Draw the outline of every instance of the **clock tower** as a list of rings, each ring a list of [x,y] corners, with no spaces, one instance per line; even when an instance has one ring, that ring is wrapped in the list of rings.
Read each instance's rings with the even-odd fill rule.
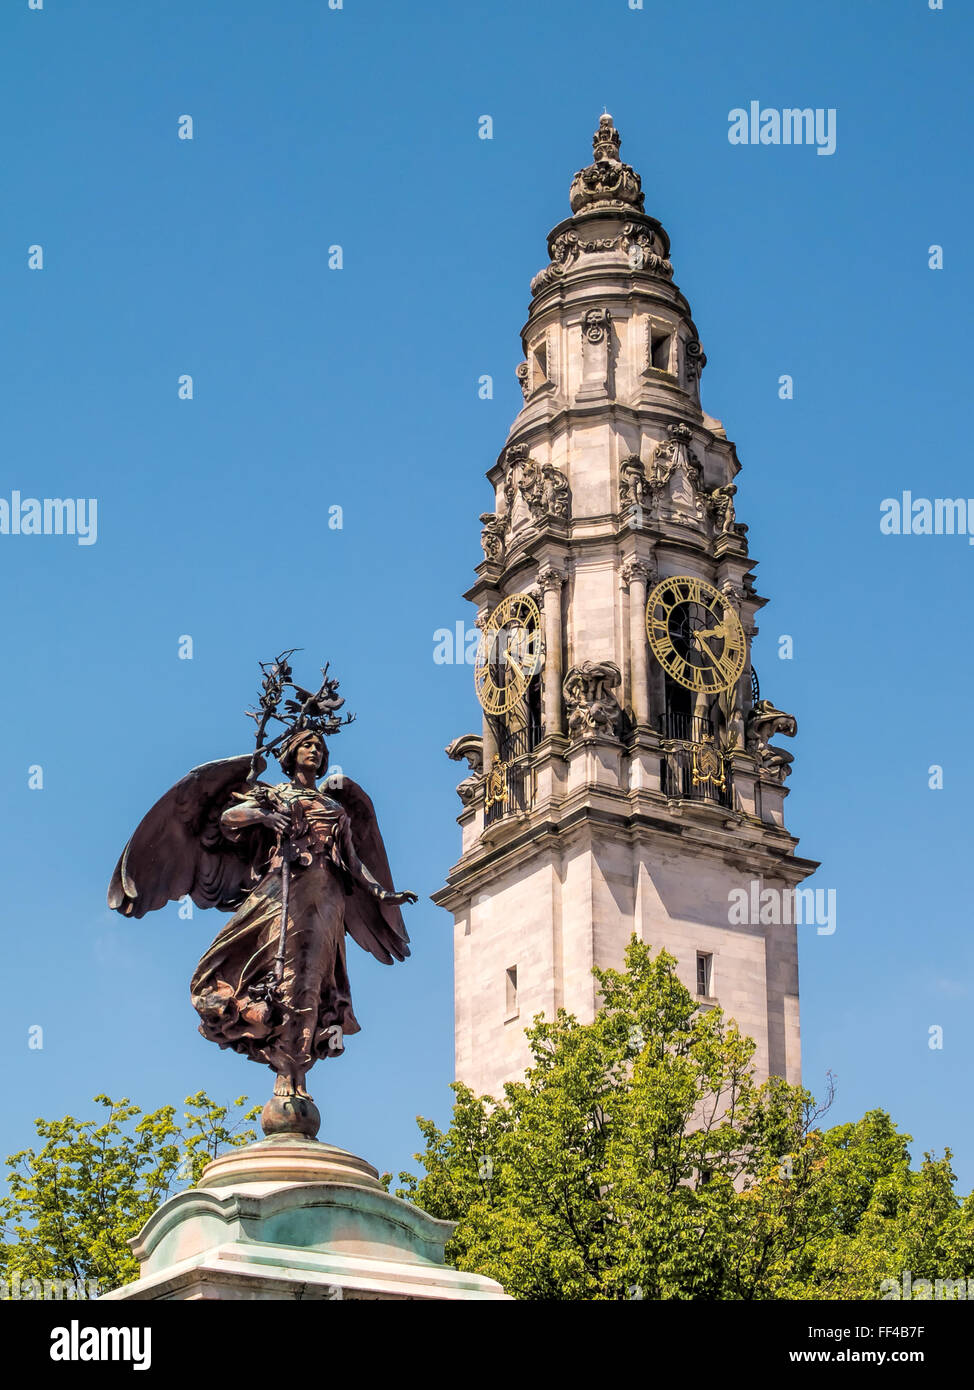
[[[466,597],[477,605],[482,638],[474,677],[483,727],[452,742],[447,752],[470,767],[459,788],[463,853],[434,900],[455,914],[456,1076],[479,1093],[495,1094],[530,1061],[523,1030],[539,1012],[551,1017],[560,1006],[587,1022],[599,1006],[592,966],[620,966],[631,934],[675,956],[682,981],[706,1006],[717,1002],[756,1043],[758,1072],[800,1080],[797,939],[792,891],[817,865],[798,857],[783,814],[792,755],[769,740],[796,732],[796,721],[761,695],[751,653],[756,614],[766,601],[755,590],[746,529],[735,512],[737,454],[721,423],[700,406],[700,377],[707,361],[687,301],[674,282],[668,233],[645,209],[640,177],[620,159],[620,135],[605,114],[594,137],[594,161],[575,175],[570,191],[571,215],[548,234],[549,263],[534,277],[518,375],[524,403],[488,477],[494,500],[481,517],[483,557]]]

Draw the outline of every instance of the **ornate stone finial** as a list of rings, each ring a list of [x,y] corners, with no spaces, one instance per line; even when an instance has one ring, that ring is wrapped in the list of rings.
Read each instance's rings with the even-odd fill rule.
[[[600,117],[599,126],[593,137],[593,147],[595,162],[609,160],[618,162],[621,143],[621,136],[614,126],[612,115],[605,113]]]
[[[591,206],[635,207],[642,212],[644,203],[640,177],[631,167],[621,162],[619,157],[621,138],[610,114],[601,115],[598,128],[593,137],[594,163],[575,174],[570,191],[570,202],[573,213]]]

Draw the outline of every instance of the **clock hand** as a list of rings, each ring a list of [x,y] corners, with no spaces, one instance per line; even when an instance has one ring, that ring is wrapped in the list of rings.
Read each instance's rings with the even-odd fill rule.
[[[695,644],[699,638],[705,638],[718,637],[726,641],[729,635],[726,623],[723,623],[716,627],[711,629],[696,629],[693,634]]]
[[[513,667],[519,678],[519,679],[524,680],[526,679],[524,671],[518,662],[508,649],[507,656],[507,662]]]

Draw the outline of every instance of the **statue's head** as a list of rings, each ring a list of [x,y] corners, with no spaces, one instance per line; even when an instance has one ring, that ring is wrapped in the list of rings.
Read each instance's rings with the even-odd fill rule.
[[[289,735],[282,744],[278,754],[278,760],[285,775],[292,778],[299,769],[306,769],[319,779],[328,768],[328,750],[323,737],[314,730],[304,729]]]

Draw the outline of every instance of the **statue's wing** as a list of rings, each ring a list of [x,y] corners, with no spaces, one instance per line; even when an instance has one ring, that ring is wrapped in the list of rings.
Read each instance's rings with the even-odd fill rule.
[[[385,964],[392,964],[394,959],[401,961],[410,954],[409,939],[398,905],[380,903],[364,889],[355,884],[346,902],[345,927],[356,943]],[[355,846],[360,859],[382,885],[391,890],[394,886],[386,852],[377,821],[372,801],[357,783],[343,776],[340,787],[325,786],[326,793],[342,805],[349,817]]]
[[[267,836],[258,830],[245,834],[233,844],[222,835],[219,821],[234,792],[245,790],[251,761],[249,754],[207,763],[193,769],[174,786],[145,815],[123,851],[113,875],[108,894],[108,905],[124,915],[137,918],[187,894],[201,908],[215,906],[228,912],[241,903],[256,880],[258,861],[268,853]]]

